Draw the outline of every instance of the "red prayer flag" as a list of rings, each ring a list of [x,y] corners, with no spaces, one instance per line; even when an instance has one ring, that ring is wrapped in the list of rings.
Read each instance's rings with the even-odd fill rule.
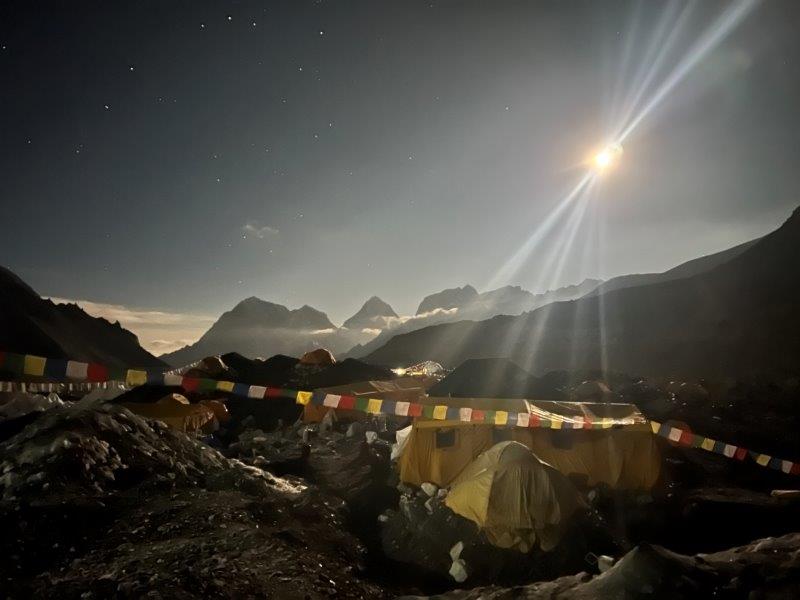
[[[102,382],[108,380],[108,371],[106,367],[100,364],[94,363],[89,363],[87,370],[87,380],[91,382]]]
[[[350,410],[354,409],[356,400],[355,396],[342,395],[340,398],[339,403],[337,408]]]
[[[691,446],[693,445],[694,435],[689,431],[685,430],[681,430],[681,435],[678,441],[679,445]]]
[[[800,475],[800,463],[794,462],[790,470],[790,474],[795,475]]]
[[[471,416],[471,421],[479,422],[483,422],[485,419],[485,412],[482,410],[477,409],[473,409]]]
[[[747,457],[748,453],[748,451],[744,448],[739,447],[741,448],[737,448],[736,453],[735,451],[734,457],[738,460],[742,461]]]
[[[583,429],[592,429],[592,420],[585,416],[583,424]]]
[[[265,393],[265,398],[277,398],[281,397],[282,393],[282,389],[274,387],[268,387]]]
[[[186,392],[196,391],[199,385],[199,379],[197,378],[188,377],[184,376],[182,379],[182,386]]]
[[[411,417],[418,417],[422,416],[423,408],[422,404],[416,403],[412,403],[409,405],[408,416]]]
[[[537,415],[531,414],[529,418],[529,427],[540,427],[541,423],[540,417]]]

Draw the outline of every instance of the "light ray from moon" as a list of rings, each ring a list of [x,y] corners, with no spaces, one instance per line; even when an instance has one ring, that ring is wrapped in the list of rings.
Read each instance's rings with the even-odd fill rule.
[[[551,211],[507,261],[497,270],[488,283],[488,290],[510,282],[522,268],[537,246],[542,243],[560,222],[567,208],[586,195],[592,182],[620,160],[623,151],[622,144],[645,118],[649,116],[701,61],[735,30],[752,11],[760,4],[761,0],[734,0],[702,34],[690,50],[677,64],[637,112],[637,105],[648,90],[678,38],[693,9],[691,4],[684,7],[675,18],[674,11],[667,13],[658,29],[656,37],[645,55],[643,65],[638,71],[636,79],[642,80],[632,83],[627,105],[623,108],[625,117],[615,130],[610,143],[595,154],[589,162],[587,170],[570,191]],[[579,211],[581,219],[585,211]],[[569,222],[574,222],[574,213]]]
[[[500,282],[506,282],[512,279],[527,260],[534,248],[545,239],[548,233],[553,230],[560,217],[575,198],[579,196],[595,175],[592,171],[587,171],[572,189],[559,203],[544,220],[529,236],[516,252],[498,270],[488,283],[488,290],[500,285]]]
[[[685,57],[681,60],[634,118],[626,125],[617,139],[619,143],[623,142],[631,133],[693,69],[696,65],[712,51],[757,7],[761,0],[739,0],[727,7],[723,13],[702,35]]]

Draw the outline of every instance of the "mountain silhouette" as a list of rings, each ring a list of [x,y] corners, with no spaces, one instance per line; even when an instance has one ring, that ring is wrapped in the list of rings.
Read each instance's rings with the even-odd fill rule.
[[[136,336],[118,323],[112,323],[102,318],[92,317],[75,304],[56,304],[49,300],[42,299],[29,285],[8,269],[0,267],[0,348],[4,351],[89,362],[97,362],[110,366],[137,367],[151,367],[164,366],[163,362],[142,348]]]

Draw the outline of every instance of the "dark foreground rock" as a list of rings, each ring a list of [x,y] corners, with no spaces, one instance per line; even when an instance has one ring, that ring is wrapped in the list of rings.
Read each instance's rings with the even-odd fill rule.
[[[605,573],[594,577],[585,572],[555,580],[511,588],[487,587],[453,591],[427,598],[441,600],[507,600],[516,599],[539,600],[593,600],[602,598],[631,600],[665,598],[676,600],[701,598],[750,599],[787,599],[800,597],[800,534],[796,533],[776,538],[768,538],[718,553],[687,556],[674,553],[658,546],[639,545]],[[404,596],[406,600],[423,597]]]
[[[118,406],[77,404],[49,410],[15,436],[0,444],[0,547],[0,596],[12,598],[202,597],[313,598],[383,598],[385,591],[361,578],[363,547],[344,527],[345,510],[342,502],[297,479],[280,478],[222,455],[183,434],[145,420]]]

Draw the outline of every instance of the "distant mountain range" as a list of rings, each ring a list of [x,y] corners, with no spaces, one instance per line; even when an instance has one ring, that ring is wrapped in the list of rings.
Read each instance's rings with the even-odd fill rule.
[[[479,321],[499,315],[518,315],[555,301],[579,298],[597,287],[602,281],[594,279],[587,279],[580,284],[564,287],[538,294],[534,294],[517,286],[508,286],[481,293],[469,285],[459,288],[451,288],[425,297],[420,304],[414,317],[392,323],[376,337],[365,344],[352,347],[345,356],[362,359],[384,345],[396,335],[413,331],[436,324],[468,320]]]
[[[578,300],[552,303],[520,316],[500,316],[479,322],[464,321],[437,325],[395,336],[365,357],[371,363],[397,366],[431,359],[453,368],[469,358],[508,357],[533,374],[552,370],[602,369],[647,375],[702,376],[741,376],[749,374],[800,374],[800,208],[779,229],[760,239],[729,250],[689,262],[663,274],[631,276],[612,280]]]
[[[0,350],[56,358],[65,358],[100,363],[111,366],[130,366],[151,367],[164,366],[163,362],[143,349],[139,344],[136,336],[116,323],[90,316],[75,304],[55,304],[51,301],[42,299],[34,290],[8,269],[0,267]]]
[[[184,365],[209,355],[237,352],[250,357],[267,357],[279,354],[297,356],[316,347],[326,347],[340,358],[362,358],[376,365],[401,366],[432,359],[454,368],[470,358],[509,358],[530,374],[554,370],[608,369],[631,373],[669,375],[743,374],[748,371],[800,372],[798,285],[800,246],[800,217],[797,212],[773,234],[718,253],[693,260],[662,273],[628,275],[604,281],[590,280],[537,295],[514,285],[480,293],[471,285],[443,290],[422,299],[414,316],[399,316],[390,305],[374,295],[338,328],[323,312],[307,305],[295,310],[251,296],[221,316],[197,342],[157,359],[141,348],[135,335],[116,324],[90,316],[75,305],[57,305],[41,297],[11,272],[0,267],[0,350],[95,361],[122,366]]]
[[[440,309],[446,311],[457,309],[457,313],[453,313],[453,317],[459,319],[483,320],[498,315],[517,315],[534,309],[554,301],[576,299],[590,292],[603,282],[597,279],[586,279],[581,284],[562,287],[539,294],[534,294],[517,286],[506,286],[479,294],[470,284],[460,288],[447,289],[425,297],[418,307],[416,316]]]
[[[414,317],[400,317],[389,304],[375,296],[369,298],[359,310],[339,327],[335,326],[323,312],[308,306],[295,310],[256,298],[247,298],[225,314],[195,343],[161,357],[164,361],[176,366],[187,364],[209,355],[236,352],[252,357],[286,354],[296,356],[316,347],[325,347],[341,358],[358,358],[381,346],[398,333],[410,331],[436,323],[449,322],[466,318],[481,319],[500,314],[519,314],[553,300],[578,297],[586,293],[602,282],[596,280],[588,280],[581,284],[535,295],[518,287],[506,287],[479,294],[472,286],[443,291],[426,297]]]
[[[293,311],[284,306],[252,297],[239,303],[231,310],[223,314],[196,343],[160,357],[168,363],[176,366],[188,364],[207,356],[235,352],[251,358],[272,356],[278,354],[298,356],[316,347],[326,347],[335,354],[343,352],[354,345],[373,337],[375,333],[365,333],[360,329],[337,328],[328,318],[326,314],[307,305]],[[367,318],[365,313],[359,318]]]

